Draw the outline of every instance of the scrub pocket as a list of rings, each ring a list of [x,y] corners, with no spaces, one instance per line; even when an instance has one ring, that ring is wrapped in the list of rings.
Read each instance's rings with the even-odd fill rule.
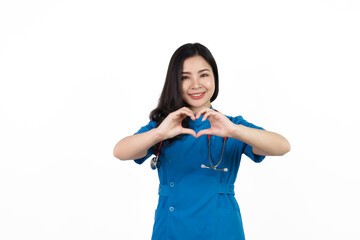
[[[216,232],[215,230],[216,235],[215,239],[238,240],[243,240],[245,239],[240,210],[234,195],[223,194],[219,194],[219,198],[217,212],[217,217]]]

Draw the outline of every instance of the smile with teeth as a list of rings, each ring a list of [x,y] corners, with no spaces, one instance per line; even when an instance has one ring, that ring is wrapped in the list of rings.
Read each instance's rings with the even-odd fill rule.
[[[203,94],[204,93],[200,93],[196,94],[189,94],[192,96],[199,96]]]
[[[201,93],[197,93],[189,94],[190,97],[195,100],[201,99],[205,94],[207,92],[203,92]]]

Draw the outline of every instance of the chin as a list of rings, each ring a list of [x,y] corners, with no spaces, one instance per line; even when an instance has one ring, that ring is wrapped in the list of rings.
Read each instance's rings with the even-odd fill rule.
[[[207,103],[198,103],[188,102],[188,105],[193,108],[197,108],[210,107],[211,105],[209,107]]]

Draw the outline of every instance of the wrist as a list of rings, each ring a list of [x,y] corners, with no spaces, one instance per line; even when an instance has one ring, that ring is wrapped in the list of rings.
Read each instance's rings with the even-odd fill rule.
[[[159,142],[162,141],[166,139],[165,135],[157,128],[153,129],[152,130],[154,134],[154,139],[157,141],[155,142]]]
[[[233,125],[232,130],[230,132],[230,136],[228,137],[233,138],[240,140],[243,140],[243,131],[244,126],[239,124],[240,125],[234,124]]]

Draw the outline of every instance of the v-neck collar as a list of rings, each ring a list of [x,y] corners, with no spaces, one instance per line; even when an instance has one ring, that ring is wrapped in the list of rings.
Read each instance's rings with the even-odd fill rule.
[[[199,119],[192,120],[191,117],[189,122],[190,128],[198,128],[203,125],[209,123],[209,120],[208,119],[204,121],[202,121],[203,117],[202,114]],[[211,109],[214,110],[214,109],[211,105]]]

